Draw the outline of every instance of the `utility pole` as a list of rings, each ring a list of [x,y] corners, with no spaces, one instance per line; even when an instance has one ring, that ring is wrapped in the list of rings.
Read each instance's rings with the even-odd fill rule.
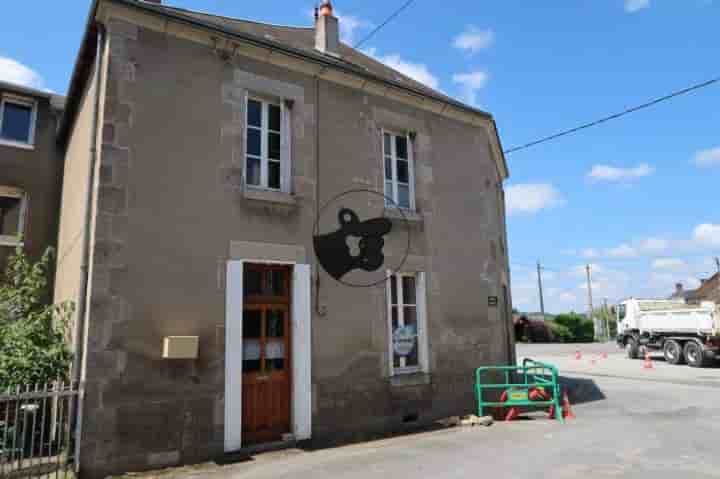
[[[608,302],[607,298],[604,298],[604,317],[605,337],[606,337],[609,342],[610,340],[610,313],[608,307]]]
[[[720,259],[719,257],[715,257],[715,261],[718,273],[720,273]]]
[[[544,297],[543,292],[541,272],[542,269],[539,259],[537,263],[537,268],[538,284],[539,294],[540,308],[543,320],[544,322],[545,318]]]
[[[587,279],[588,297],[588,302],[589,314],[588,318],[593,321],[594,331],[594,336],[596,340],[600,337],[598,325],[596,320],[593,314],[593,300],[592,296],[591,275],[591,267],[589,263],[586,266]]]

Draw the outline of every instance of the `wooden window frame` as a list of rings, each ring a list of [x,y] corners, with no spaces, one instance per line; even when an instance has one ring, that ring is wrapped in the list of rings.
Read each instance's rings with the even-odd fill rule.
[[[3,94],[0,100],[0,132],[2,132],[2,126],[4,119],[5,109],[5,105],[9,103],[24,107],[31,107],[31,115],[27,142],[21,142],[0,137],[0,145],[8,146],[25,149],[34,149],[36,128],[37,114],[38,105],[36,100],[31,98],[9,94]]]
[[[425,292],[425,278],[423,273],[395,273],[387,271],[386,296],[389,363],[390,376],[428,372],[427,319]],[[416,328],[418,365],[405,366],[405,358],[400,358],[400,367],[395,367],[394,361],[392,311],[393,306],[398,309],[398,326],[404,326],[404,307],[414,307],[416,315]],[[415,304],[404,304],[402,277],[412,277],[415,281]],[[392,299],[392,281],[396,282],[397,303],[393,304]]]
[[[245,98],[245,115],[244,119],[245,131],[243,163],[243,172],[244,184],[247,188],[277,192],[290,193],[290,169],[291,153],[290,142],[291,134],[290,130],[291,124],[289,117],[290,111],[283,99],[272,100],[260,95],[247,94]],[[249,130],[260,131],[261,139],[261,149],[260,156],[248,153],[247,144]],[[249,157],[260,161],[260,184],[250,184],[248,180],[247,161]],[[275,133],[280,135],[280,160],[269,158],[268,133]],[[261,104],[261,123],[260,127],[249,124],[248,119],[249,104],[253,101]],[[280,131],[269,129],[269,105],[280,107]],[[280,186],[276,188],[269,186],[269,162],[279,163],[280,173]]]
[[[404,210],[413,212],[416,211],[415,190],[414,153],[413,145],[411,137],[408,133],[398,133],[391,130],[381,129],[381,143],[383,174],[383,186],[384,194],[393,200],[394,205]],[[397,148],[396,137],[404,137],[407,143],[408,179],[408,184],[409,206],[404,206],[400,205],[399,196],[399,183],[397,173]],[[385,151],[385,135],[389,135],[391,139],[391,152]],[[390,180],[387,179],[386,157],[389,157],[391,165]],[[388,180],[392,185],[392,191],[387,191],[387,184]]]

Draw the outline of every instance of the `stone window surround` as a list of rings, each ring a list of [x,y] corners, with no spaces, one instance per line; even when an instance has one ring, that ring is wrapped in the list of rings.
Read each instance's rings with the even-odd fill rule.
[[[390,135],[391,139],[392,150],[390,154],[392,166],[391,180],[394,194],[392,198],[396,205],[405,211],[412,212],[416,212],[415,183],[415,160],[413,139],[415,135],[407,131],[399,131],[382,127],[381,132],[381,143],[383,178],[383,190],[385,195],[389,196],[387,189],[386,191],[387,173],[385,170],[385,159],[388,154],[385,150],[385,135]],[[406,137],[407,147],[407,157],[408,167],[409,207],[405,207],[399,206],[399,196],[398,189],[399,181],[397,175],[397,164],[398,158],[396,152],[395,137]]]
[[[12,247],[23,246],[24,244],[22,238],[24,232],[27,207],[27,196],[21,189],[5,186],[0,186],[0,196],[20,199],[21,202],[18,228],[17,229],[19,234],[16,236],[0,234],[0,246]]]
[[[389,379],[392,386],[401,386],[428,383],[430,377],[428,368],[429,362],[428,356],[429,352],[427,332],[426,277],[425,273],[416,271],[391,272],[387,271],[388,279],[386,289],[386,326],[388,333],[388,357]],[[416,328],[418,355],[418,365],[398,368],[394,366],[392,319],[391,281],[403,276],[412,276],[415,280],[415,294]],[[401,300],[402,290],[399,286],[396,291],[399,310],[402,308]],[[405,381],[399,378],[407,376],[409,380]]]
[[[1,131],[4,114],[5,103],[11,103],[26,107],[30,107],[32,110],[29,128],[28,142],[21,142],[0,138],[0,145],[8,146],[17,148],[33,150],[34,148],[38,106],[37,100],[24,96],[20,96],[9,93],[4,93],[0,98],[0,129]]]

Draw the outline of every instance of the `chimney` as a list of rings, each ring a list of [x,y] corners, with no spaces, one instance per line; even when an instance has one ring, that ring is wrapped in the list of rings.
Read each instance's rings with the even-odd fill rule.
[[[317,12],[315,28],[315,34],[316,38],[315,45],[316,49],[324,53],[339,57],[340,52],[339,49],[340,45],[339,36],[339,21],[333,14],[333,8],[330,0],[323,0]]]
[[[684,288],[682,283],[676,283],[676,293],[677,295],[681,295],[684,291]]]

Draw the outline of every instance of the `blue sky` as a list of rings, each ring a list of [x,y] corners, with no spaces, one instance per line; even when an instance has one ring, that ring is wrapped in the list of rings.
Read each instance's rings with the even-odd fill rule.
[[[669,294],[678,280],[690,287],[716,270],[712,258],[720,254],[720,211],[717,200],[720,171],[720,84],[611,123],[560,140],[508,155],[511,177],[507,185],[510,251],[515,305],[524,310],[538,310],[534,265],[537,258],[543,262],[548,311],[585,310],[584,264],[593,263],[595,298],[612,301],[625,296],[662,296]],[[511,0],[496,2],[420,0],[362,47],[374,56],[424,82],[494,114],[506,149],[720,75],[718,63],[720,0],[561,0],[542,2]],[[0,34],[0,78],[65,93],[86,18],[89,0],[66,2],[45,2],[39,11],[36,2],[9,2],[3,9],[6,18],[33,18],[32,27],[21,21],[5,23]],[[172,0],[171,5],[280,24],[309,25],[312,0],[275,0],[260,2],[220,0]],[[358,41],[403,1],[335,0],[345,39]]]

